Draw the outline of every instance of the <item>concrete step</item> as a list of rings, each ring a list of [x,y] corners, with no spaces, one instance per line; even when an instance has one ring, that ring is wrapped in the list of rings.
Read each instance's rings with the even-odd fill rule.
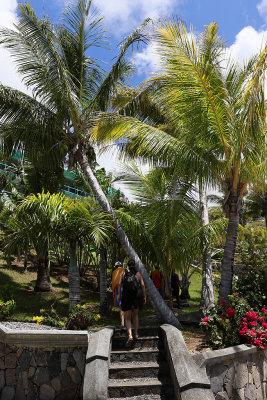
[[[122,362],[128,363],[129,362],[153,362],[158,361],[162,359],[162,355],[163,354],[159,353],[158,349],[131,349],[127,350],[123,349],[125,350],[112,350],[110,355],[111,359],[111,363]]]
[[[157,336],[143,336],[133,340],[131,348],[136,349],[154,348],[158,348],[159,344],[159,337]],[[125,344],[127,340],[127,336],[126,334],[123,336],[117,337],[113,337],[112,342],[112,349],[115,350],[121,350],[125,349]]]
[[[138,331],[138,335],[141,337],[142,336],[158,336],[159,331],[159,327],[158,327],[142,326],[144,327],[139,327]],[[116,328],[113,337],[124,335],[125,335],[125,331],[121,332],[120,328]],[[133,333],[134,335],[134,331],[133,329]]]
[[[162,382],[156,378],[137,378],[133,379],[115,379],[109,380],[108,387],[108,392],[110,397],[125,398],[132,396],[138,396],[138,400],[140,395],[159,395],[164,394],[165,396],[169,395],[169,399],[173,394],[173,390],[171,385],[169,381],[164,381]]]
[[[158,362],[136,363],[125,363],[119,362],[121,363],[114,363],[110,364],[109,373],[109,378],[112,379],[138,378],[145,377],[158,378],[165,375],[162,374],[164,367],[160,366]],[[165,364],[165,368],[166,366],[168,364]]]
[[[176,400],[176,398],[174,397],[166,396],[163,394],[159,395],[153,394],[147,394],[149,395],[143,394],[145,395],[140,395],[137,397],[138,396],[130,397],[124,397],[124,400]],[[117,398],[118,397],[114,398],[109,398],[109,400],[121,400],[121,398]]]

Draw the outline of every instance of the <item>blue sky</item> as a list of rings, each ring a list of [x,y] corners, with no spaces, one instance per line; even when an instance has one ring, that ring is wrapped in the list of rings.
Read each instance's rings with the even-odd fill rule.
[[[241,62],[260,49],[264,36],[267,40],[267,0],[166,0],[93,0],[93,4],[97,7],[105,19],[106,30],[109,32],[112,51],[95,49],[93,55],[111,64],[111,60],[118,52],[117,46],[121,39],[134,29],[148,16],[156,19],[160,17],[177,16],[185,22],[188,28],[191,24],[196,32],[203,32],[204,26],[213,21],[218,22],[219,31],[227,45],[230,52]],[[136,84],[148,76],[150,72],[157,70],[157,58],[151,45],[142,48],[134,54],[134,60],[138,71],[132,83]],[[47,15],[55,22],[59,21],[67,0],[28,0],[39,15]],[[18,0],[0,0],[0,25],[11,27],[16,18]],[[23,87],[5,52],[5,63],[0,63],[0,81],[5,84],[19,88]],[[0,49],[0,56],[3,60],[2,54],[4,50]]]
[[[192,25],[197,32],[201,32],[206,25],[213,21],[218,22],[219,30],[228,47],[236,43],[239,46],[240,58],[245,58],[247,50],[249,56],[251,51],[247,47],[247,42],[253,41],[249,45],[249,47],[259,47],[261,40],[261,32],[267,29],[266,25],[267,11],[267,0],[224,0],[222,1],[210,0],[94,0],[93,3],[105,18],[105,22],[106,28],[110,35],[110,40],[113,51],[95,49],[94,53],[98,57],[108,62],[117,54],[117,46],[123,36],[128,34],[143,21],[143,19],[149,16],[156,18],[160,17],[177,16],[183,20],[188,26]],[[38,15],[48,15],[54,22],[59,21],[66,3],[64,0],[31,0],[30,2]],[[132,82],[136,84],[144,79],[151,70],[155,70],[155,58],[150,48],[144,49],[136,56],[137,74]],[[241,36],[238,43],[238,37],[241,31]]]

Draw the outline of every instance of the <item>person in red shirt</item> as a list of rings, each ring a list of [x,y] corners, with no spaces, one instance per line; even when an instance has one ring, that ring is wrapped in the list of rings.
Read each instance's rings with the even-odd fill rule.
[[[162,283],[163,279],[163,275],[161,271],[159,271],[159,267],[157,266],[156,266],[154,271],[151,272],[150,276],[155,286],[159,292],[162,297],[163,297],[163,287]]]

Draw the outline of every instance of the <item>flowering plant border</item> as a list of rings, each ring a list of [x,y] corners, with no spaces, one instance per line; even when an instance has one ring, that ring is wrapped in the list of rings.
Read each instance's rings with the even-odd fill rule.
[[[205,312],[205,315],[200,324],[210,335],[210,343],[213,349],[219,349],[244,343],[248,343],[254,345],[259,348],[265,350],[267,346],[267,310],[263,306],[261,310],[253,310],[248,304],[245,299],[240,297],[238,293],[234,293],[233,295],[229,295],[229,303],[228,305],[223,301],[211,310]]]

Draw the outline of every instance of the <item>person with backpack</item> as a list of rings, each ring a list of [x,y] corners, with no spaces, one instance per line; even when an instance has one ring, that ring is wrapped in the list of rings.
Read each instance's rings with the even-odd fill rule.
[[[121,307],[124,312],[125,323],[128,336],[128,339],[126,343],[126,347],[130,347],[133,341],[132,330],[132,325],[131,321],[133,321],[134,334],[134,338],[137,339],[138,337],[138,331],[139,323],[138,312],[143,306],[146,302],[146,294],[144,282],[142,277],[140,273],[136,271],[135,264],[135,260],[128,260],[128,270],[121,274],[119,285],[119,294],[121,301]],[[121,294],[121,288],[123,285],[123,290]]]

